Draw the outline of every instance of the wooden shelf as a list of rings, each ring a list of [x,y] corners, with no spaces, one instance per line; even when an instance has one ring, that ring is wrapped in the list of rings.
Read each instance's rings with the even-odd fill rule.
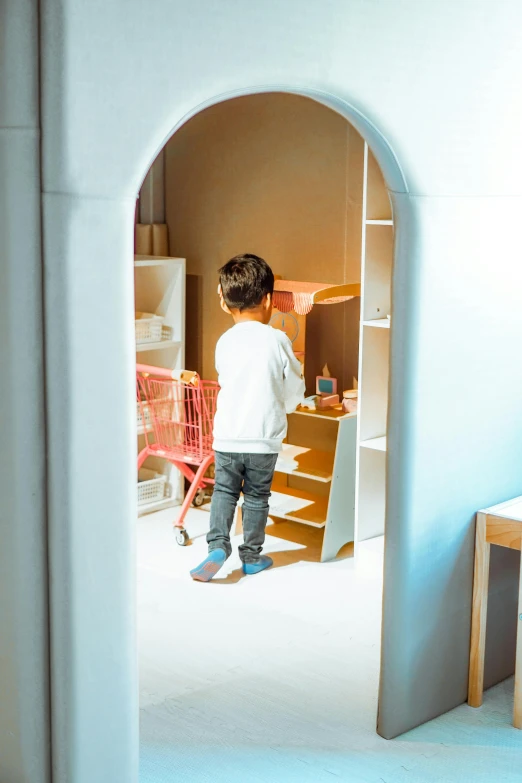
[[[177,347],[181,347],[181,342],[177,341],[167,340],[162,341],[136,344],[136,352],[151,351]]]
[[[357,413],[344,413],[342,409],[342,405],[339,405],[332,408],[321,410],[322,409],[312,410],[299,408],[294,413],[297,415],[311,416],[313,417],[334,420],[338,420],[357,416]]]
[[[378,226],[393,226],[393,220],[389,219],[367,219],[366,221],[366,225],[369,226],[373,225]]]
[[[286,451],[299,465],[293,469],[283,470],[284,462],[282,458],[276,465],[276,472],[283,473],[286,475],[301,477],[320,482],[329,483],[332,479],[333,473],[334,457],[333,453],[300,447],[295,447],[290,444],[283,444],[283,455]],[[300,453],[291,453],[297,451]]]
[[[381,319],[376,319],[363,321],[363,326],[367,326],[372,327],[390,329],[390,319],[386,318]]]
[[[326,523],[328,508],[328,497],[315,495],[304,491],[284,486],[273,484],[269,515],[281,519],[298,522],[318,528],[324,528]],[[302,507],[298,508],[292,509],[284,513],[278,513],[278,508],[284,509],[284,504],[291,504],[291,499],[298,501],[303,501]]]
[[[362,448],[372,449],[378,451],[386,452],[387,448],[387,440],[386,436],[379,437],[373,438],[359,442]]]

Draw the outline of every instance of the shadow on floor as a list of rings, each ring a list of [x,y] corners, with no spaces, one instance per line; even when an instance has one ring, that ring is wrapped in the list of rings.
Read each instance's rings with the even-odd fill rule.
[[[271,545],[267,552],[274,561],[272,569],[284,567],[303,562],[320,562],[323,537],[323,530],[297,523],[278,521],[270,519],[266,529],[266,534],[271,538],[287,542],[292,545],[298,545],[290,548],[274,549]],[[230,584],[235,584],[245,577],[241,569],[237,569],[220,580],[219,575],[214,578],[211,583],[219,585]],[[354,543],[349,543],[340,550],[336,558],[332,562],[353,558],[354,552]]]

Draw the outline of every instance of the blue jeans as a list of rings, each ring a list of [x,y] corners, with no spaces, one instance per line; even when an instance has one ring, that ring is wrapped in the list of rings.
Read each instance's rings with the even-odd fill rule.
[[[254,563],[258,561],[265,538],[265,530],[268,516],[270,491],[278,455],[273,453],[253,454],[215,452],[215,485],[211,503],[210,530],[207,536],[209,550],[224,549],[228,557],[231,553],[230,532],[240,494],[244,494],[243,513],[243,530],[244,542],[239,548],[240,559],[246,563]]]

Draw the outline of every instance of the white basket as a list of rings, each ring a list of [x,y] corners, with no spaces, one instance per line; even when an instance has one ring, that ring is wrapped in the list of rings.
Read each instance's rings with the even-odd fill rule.
[[[142,433],[146,431],[152,430],[152,420],[151,413],[146,402],[137,402],[137,427],[138,433]]]
[[[164,341],[171,341],[173,338],[174,333],[174,329],[173,328],[169,326],[164,325],[162,326],[161,335],[161,340]]]
[[[163,325],[164,317],[148,313],[140,313],[136,312],[135,318],[136,344],[159,342],[164,338],[162,333],[163,329]]]
[[[168,496],[167,491],[167,477],[145,468],[140,468],[138,472],[138,506],[159,502]]]

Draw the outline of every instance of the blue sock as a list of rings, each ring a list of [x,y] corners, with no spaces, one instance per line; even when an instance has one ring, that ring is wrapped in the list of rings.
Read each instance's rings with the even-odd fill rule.
[[[243,563],[243,572],[247,575],[252,575],[257,573],[268,568],[273,565],[273,560],[269,557],[263,554],[258,561],[251,563]]]
[[[216,549],[211,551],[205,560],[196,568],[190,571],[190,574],[193,580],[207,582],[211,580],[222,567],[227,558],[226,552],[222,549]]]

